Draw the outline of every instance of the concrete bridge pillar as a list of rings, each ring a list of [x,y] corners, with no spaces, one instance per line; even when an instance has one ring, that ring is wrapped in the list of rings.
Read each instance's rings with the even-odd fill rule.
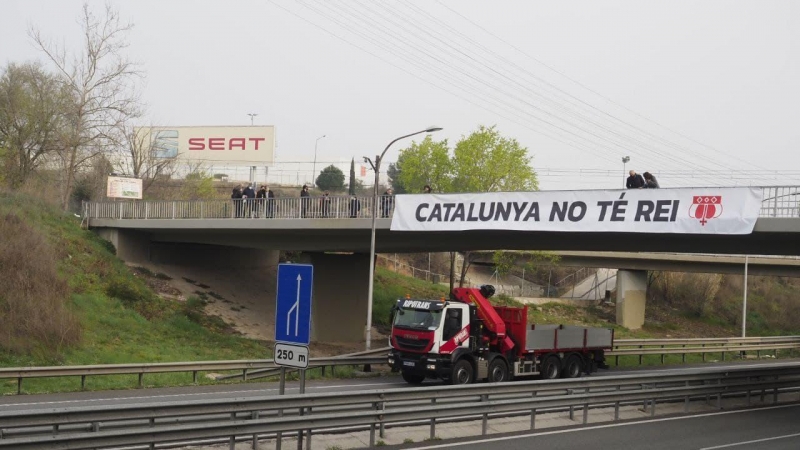
[[[639,329],[643,326],[645,319],[645,314],[647,283],[647,270],[621,270],[617,272],[616,285],[617,298],[616,301],[616,323],[630,329]]]
[[[130,230],[111,228],[99,228],[95,230],[100,237],[112,243],[115,248],[117,256],[124,261],[134,263],[145,263],[149,261],[150,257],[150,236],[146,233]]]
[[[303,253],[303,263],[314,264],[313,302],[312,311],[312,342],[364,342],[364,330],[366,325],[367,299],[367,284],[369,276],[369,255],[361,253],[347,254]]]

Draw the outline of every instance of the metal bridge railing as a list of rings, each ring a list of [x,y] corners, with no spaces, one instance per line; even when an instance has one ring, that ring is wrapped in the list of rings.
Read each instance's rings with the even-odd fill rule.
[[[314,197],[287,197],[268,199],[181,200],[171,201],[152,200],[87,202],[83,203],[83,217],[90,219],[207,219],[251,218],[280,219],[324,218],[328,219],[371,218],[373,214],[383,218],[391,218],[394,210],[394,198],[390,196],[380,196],[377,205],[373,205],[374,201],[372,196],[330,196],[326,197],[316,196]],[[762,188],[763,196],[759,217],[770,217],[793,218],[800,217],[800,186],[769,186]]]
[[[762,207],[760,211],[760,217],[782,217],[786,218],[793,217],[793,218],[800,217],[800,186],[771,186],[769,187],[763,187]]]
[[[371,218],[373,213],[377,213],[377,217],[390,218],[393,212],[394,206],[394,197],[384,196],[379,197],[376,210],[373,197],[328,196],[330,197],[293,197],[266,199],[189,200],[165,201],[125,201],[85,202],[83,206],[84,217],[91,219],[228,219],[236,218],[289,219],[334,219]]]

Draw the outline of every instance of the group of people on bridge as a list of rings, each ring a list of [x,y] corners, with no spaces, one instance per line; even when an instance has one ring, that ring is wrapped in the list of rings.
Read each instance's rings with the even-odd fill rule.
[[[234,205],[234,213],[236,218],[271,218],[280,217],[289,218],[293,217],[306,218],[347,218],[370,217],[361,214],[362,208],[362,201],[355,194],[348,197],[332,197],[327,189],[320,197],[312,197],[308,185],[303,185],[298,198],[289,198],[282,200],[279,208],[274,192],[265,185],[261,185],[258,191],[253,190],[253,183],[246,186],[239,184],[232,191],[231,198]],[[394,205],[394,194],[393,189],[389,188],[380,196],[377,209],[378,217],[387,218],[391,215]]]
[[[656,188],[660,188],[659,184],[654,175],[653,176],[650,172],[646,172],[642,175],[637,174],[635,170],[629,170],[629,176],[626,181],[626,187],[629,189]]]
[[[235,218],[252,217],[260,217],[263,210],[263,215],[268,218],[274,217],[275,208],[274,201],[275,195],[267,186],[261,185],[258,191],[254,191],[253,184],[249,184],[245,189],[242,184],[238,184],[232,191],[231,197],[234,203]]]

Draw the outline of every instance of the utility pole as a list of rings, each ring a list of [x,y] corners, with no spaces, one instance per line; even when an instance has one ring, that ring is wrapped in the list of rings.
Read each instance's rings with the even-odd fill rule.
[[[747,297],[748,277],[748,273],[749,257],[747,254],[745,257],[744,273],[743,292],[743,300],[742,323],[742,338],[746,338],[746,326],[747,304]]]
[[[322,139],[326,137],[326,135],[322,135],[316,139],[315,146],[314,154],[314,158],[312,172],[312,181],[311,179],[312,186],[315,185],[316,177],[316,168],[317,152],[318,142]]]
[[[250,183],[253,187],[255,190],[255,179],[257,170],[257,166],[251,166],[250,169],[250,175],[249,179]],[[257,114],[259,113],[249,113],[246,115],[250,116],[251,122],[251,126],[255,125],[254,124],[254,118],[259,115]]]

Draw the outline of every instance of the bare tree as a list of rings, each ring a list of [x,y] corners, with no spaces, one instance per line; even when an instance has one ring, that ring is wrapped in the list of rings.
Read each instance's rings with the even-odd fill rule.
[[[35,43],[56,67],[70,98],[64,114],[67,125],[61,137],[59,157],[63,173],[62,192],[62,206],[67,209],[77,173],[89,161],[99,154],[111,151],[122,139],[115,135],[130,119],[140,114],[140,102],[136,92],[136,82],[142,75],[137,66],[123,54],[128,45],[127,36],[133,24],[124,23],[116,10],[107,4],[103,15],[98,17],[84,4],[80,20],[85,46],[81,51],[73,54],[42,36],[40,30],[31,27],[29,34]]]
[[[3,171],[10,187],[15,188],[23,184],[34,171],[47,160],[47,156],[56,151],[57,135],[61,123],[60,119],[63,106],[63,97],[57,77],[44,70],[40,65],[30,63],[21,65],[12,63],[7,66],[0,77],[0,144],[6,151],[2,158]]]
[[[153,127],[136,127],[125,125],[119,133],[123,141],[121,147],[121,158],[117,165],[123,174],[143,179],[143,192],[146,192],[157,179],[169,177],[175,172],[176,162],[175,158],[165,156],[161,150],[159,138],[153,139],[152,134]]]

